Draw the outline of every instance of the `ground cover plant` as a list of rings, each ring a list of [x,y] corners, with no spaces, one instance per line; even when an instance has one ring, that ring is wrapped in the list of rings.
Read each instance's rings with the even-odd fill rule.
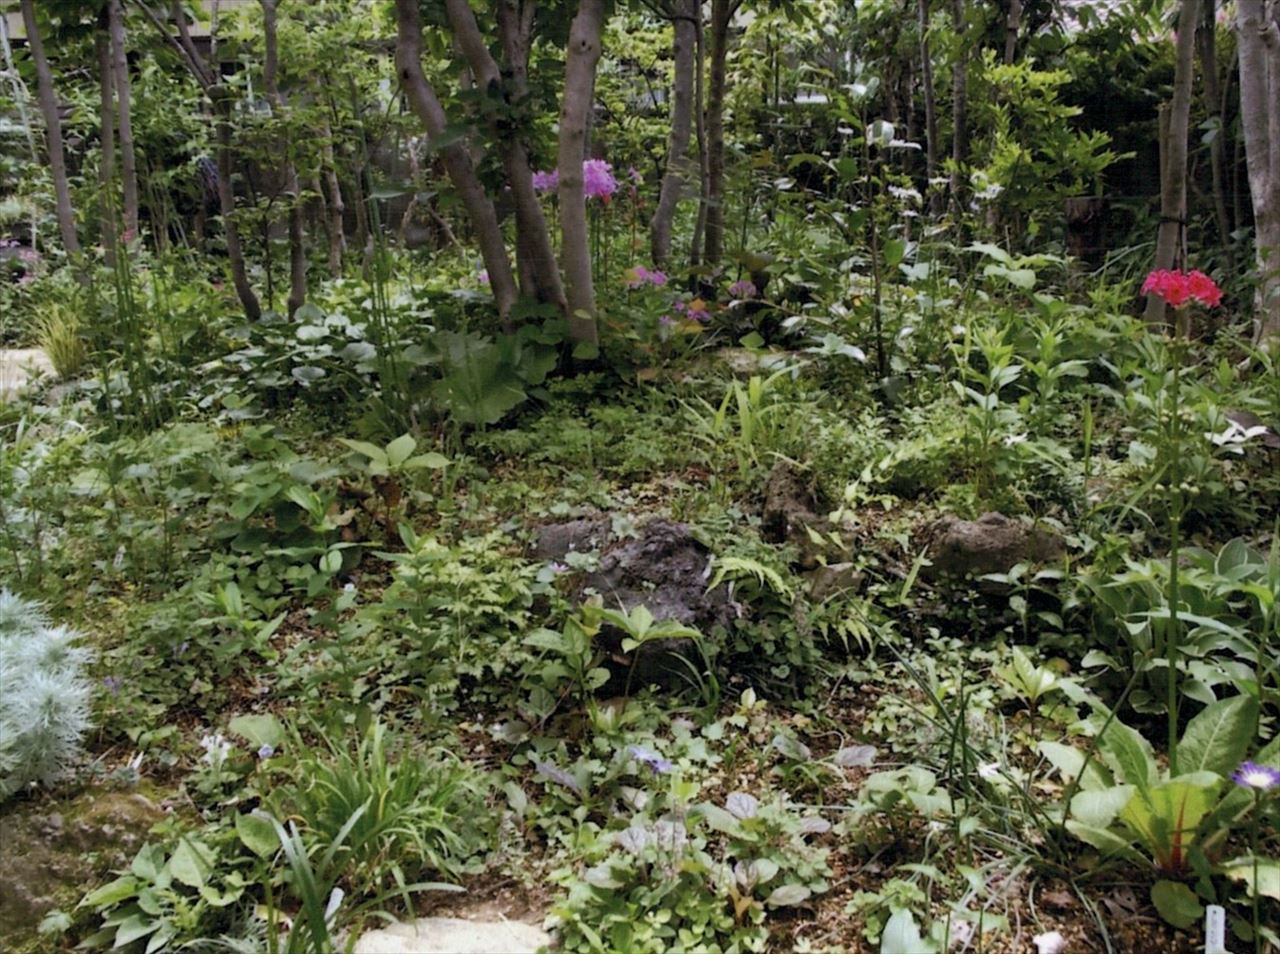
[[[1274,0],[1091,3],[687,0],[201,2],[22,0],[4,5],[0,135],[0,930],[6,951],[384,951],[388,924],[439,915],[516,922],[550,950],[602,952],[1280,951],[1280,206],[1274,174],[1280,7]]]

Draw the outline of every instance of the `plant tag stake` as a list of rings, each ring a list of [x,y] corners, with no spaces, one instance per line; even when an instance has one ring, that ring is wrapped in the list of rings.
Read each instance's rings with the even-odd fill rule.
[[[1218,905],[1207,905],[1205,919],[1205,954],[1230,954],[1225,946],[1225,913],[1224,908]]]

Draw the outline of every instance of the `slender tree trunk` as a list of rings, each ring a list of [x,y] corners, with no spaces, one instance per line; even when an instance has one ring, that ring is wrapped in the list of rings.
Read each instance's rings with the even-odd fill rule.
[[[447,172],[463,203],[478,241],[500,316],[504,322],[518,298],[515,280],[496,213],[478,178],[468,148],[461,141],[453,141],[439,149]],[[397,32],[396,63],[400,81],[412,107],[424,126],[429,137],[438,139],[444,135],[448,124],[445,113],[434,91],[426,79],[421,67],[422,37],[420,14],[417,0],[396,0]]]
[[[131,241],[137,237],[139,221],[139,197],[136,158],[131,119],[131,86],[128,68],[123,8],[119,0],[108,0],[114,80],[118,113],[118,137],[120,153],[123,201],[122,217],[125,242]]]
[[[292,142],[286,131],[281,137],[280,143],[284,152],[283,174],[289,195],[288,228],[290,259],[290,290],[287,301],[288,314],[291,318],[306,301],[307,289],[306,271],[307,267],[303,228],[303,212],[300,186],[295,165],[291,159]],[[287,107],[278,85],[277,0],[260,0],[263,13],[265,51],[264,62],[264,87],[275,117],[282,124],[287,123]]]
[[[336,278],[342,274],[345,245],[344,217],[345,205],[336,166],[331,124],[326,121],[322,133],[322,157],[325,181],[328,188],[327,212],[329,217],[329,243],[328,264],[331,275]]]
[[[1006,31],[1003,60],[1006,65],[1014,63],[1016,59],[1018,35],[1020,30],[1023,11],[1023,0],[1010,0],[1010,5],[1006,21]]]
[[[1220,88],[1216,38],[1216,0],[1206,0],[1203,6],[1202,28],[1198,35],[1203,78],[1206,110],[1214,125],[1210,149],[1213,200],[1219,239],[1227,264],[1227,272],[1235,274],[1234,255],[1230,236],[1232,229],[1225,198],[1225,156],[1224,139],[1226,135],[1221,104],[1222,96]]]
[[[563,271],[565,278],[570,340],[574,343],[597,343],[598,333],[595,317],[595,300],[584,190],[583,167],[587,129],[594,100],[595,71],[601,54],[601,39],[604,17],[604,0],[580,0],[577,12],[571,24],[566,52],[564,88],[560,116],[558,169]]]
[[[1200,19],[1199,0],[1183,0],[1178,23],[1178,33],[1175,51],[1175,74],[1173,92],[1168,114],[1169,120],[1161,171],[1161,211],[1156,243],[1154,269],[1171,269],[1177,260],[1180,241],[1185,233],[1186,217],[1186,182],[1188,134],[1194,67],[1195,35]],[[1145,318],[1151,324],[1163,324],[1166,320],[1165,300],[1156,294],[1148,294]]]
[[[727,87],[727,57],[730,26],[740,0],[712,0],[710,31],[709,64],[709,86],[707,108],[707,197],[703,263],[709,266],[718,265],[723,255],[725,224],[725,149],[724,116]]]
[[[679,0],[672,6],[674,64],[672,87],[671,127],[668,142],[666,169],[662,181],[658,202],[650,223],[651,255],[655,266],[663,266],[670,255],[674,217],[685,185],[690,177],[689,149],[693,116],[693,98],[696,34],[695,6],[700,0]]]
[[[925,122],[927,195],[929,195],[930,211],[937,214],[939,193],[935,192],[933,181],[938,175],[938,150],[939,142],[936,99],[929,39],[929,0],[917,0],[917,15],[920,38],[921,77],[924,98]]]
[[[965,11],[964,0],[952,0],[952,12],[953,28],[961,41],[952,70],[952,109],[953,131],[952,156],[953,168],[950,187],[951,196],[957,215],[963,216],[967,205],[967,170],[969,146],[967,89],[968,85],[968,48],[964,41],[965,29]]]
[[[232,153],[233,137],[231,91],[224,86],[216,85],[207,91],[213,102],[216,130],[218,182],[217,188],[225,242],[235,290],[249,321],[258,321],[261,317],[261,305],[248,279],[243,250],[235,214],[235,200],[232,177],[233,173]]]
[[[100,99],[99,116],[100,121],[99,202],[99,231],[107,265],[114,266],[116,247],[116,229],[114,191],[115,129],[115,113],[113,69],[111,53],[109,16],[104,8],[100,17],[95,35],[95,45],[98,61]]]
[[[694,101],[695,132],[697,146],[699,181],[699,202],[691,241],[689,259],[691,268],[697,269],[701,262],[708,204],[708,185],[709,173],[708,166],[705,103],[705,47],[701,0],[695,3],[695,57],[696,61],[695,74]]]
[[[1237,27],[1239,47],[1241,122],[1244,133],[1246,162],[1255,223],[1254,241],[1258,275],[1255,309],[1256,338],[1260,342],[1280,337],[1280,4],[1273,0],[1237,0]]]
[[[46,130],[48,156],[55,192],[57,218],[64,248],[69,257],[77,255],[80,249],[66,168],[61,124],[51,70],[44,52],[43,43],[38,29],[33,0],[22,0],[21,6],[30,52],[36,70],[38,99]]]

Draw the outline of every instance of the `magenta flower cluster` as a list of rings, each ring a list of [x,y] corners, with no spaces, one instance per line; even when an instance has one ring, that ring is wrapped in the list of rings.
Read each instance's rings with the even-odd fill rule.
[[[651,270],[642,265],[637,265],[625,272],[626,282],[626,287],[633,290],[648,285],[659,287],[665,286],[668,282],[668,278],[664,272],[657,270]]]
[[[612,171],[612,167],[608,162],[598,159],[584,160],[583,167],[584,193],[587,198],[598,198],[606,202],[618,190],[619,185]],[[533,185],[537,192],[555,192],[559,186],[559,170],[533,172]]]

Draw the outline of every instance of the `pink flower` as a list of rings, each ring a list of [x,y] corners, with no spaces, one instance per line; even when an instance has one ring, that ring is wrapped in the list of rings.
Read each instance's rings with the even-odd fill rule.
[[[477,278],[480,284],[486,285],[490,284],[490,278],[487,270],[482,270],[477,273]]]
[[[1141,289],[1141,294],[1154,294],[1164,299],[1166,303],[1175,308],[1180,308],[1190,299],[1196,299],[1206,307],[1215,307],[1221,303],[1221,291],[1212,278],[1199,271],[1185,272],[1169,270],[1153,270],[1147,277]]]
[[[536,191],[542,192],[555,191],[558,189],[559,181],[559,175],[558,170],[552,170],[550,171],[537,171],[533,173],[533,185]]]
[[[625,272],[624,277],[627,289],[637,289],[647,284],[657,287],[665,286],[669,279],[663,272],[649,269],[642,265],[637,265]]]
[[[628,175],[634,184],[639,185],[642,181],[642,176],[635,166],[633,165],[628,167]]]
[[[733,283],[728,290],[730,295],[736,299],[748,299],[755,298],[758,293],[756,286],[749,280],[743,279]]]
[[[593,159],[584,161],[583,168],[584,192],[587,198],[598,198],[606,202],[618,188],[618,184],[612,173],[612,166],[604,160]]]

